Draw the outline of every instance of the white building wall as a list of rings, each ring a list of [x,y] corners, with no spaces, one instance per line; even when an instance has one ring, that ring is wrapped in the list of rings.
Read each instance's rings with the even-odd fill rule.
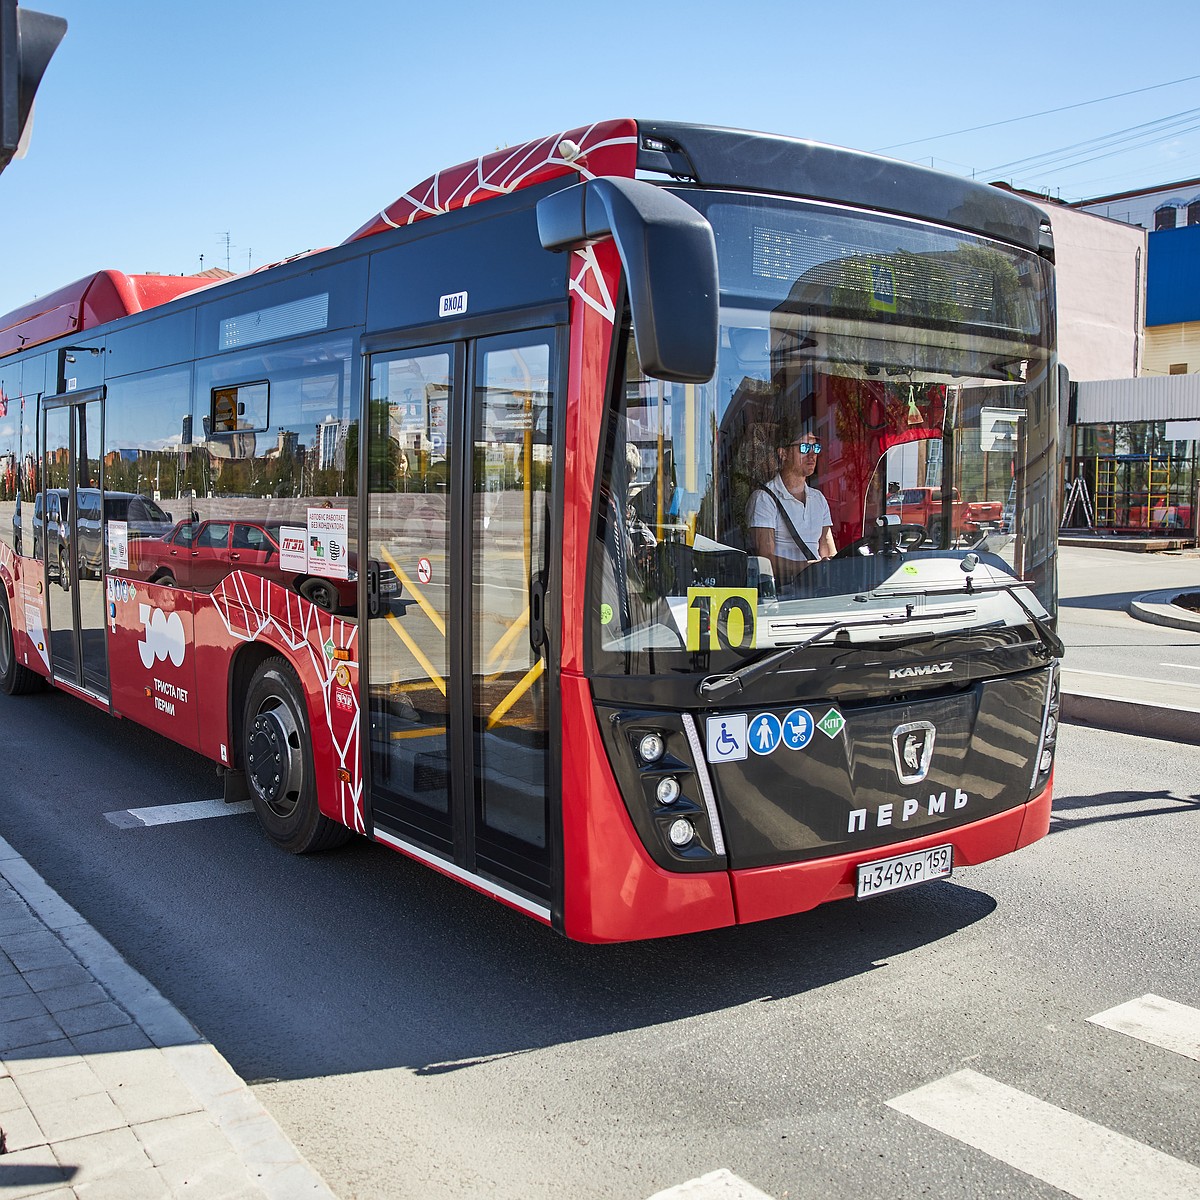
[[[1056,262],[1060,359],[1075,381],[1133,377],[1141,372],[1145,306],[1146,231],[1136,226],[1063,207],[1047,206],[1054,234]]]
[[[1156,190],[1127,195],[1102,198],[1078,206],[1081,211],[1140,226],[1148,230],[1155,229],[1155,213],[1161,207],[1168,205],[1177,208],[1176,223],[1180,226],[1187,224],[1187,207],[1200,201],[1200,181],[1191,180],[1172,184]]]

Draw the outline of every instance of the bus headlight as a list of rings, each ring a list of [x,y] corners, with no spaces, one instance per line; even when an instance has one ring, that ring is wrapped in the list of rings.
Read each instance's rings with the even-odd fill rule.
[[[668,838],[675,847],[682,848],[688,845],[694,837],[694,829],[690,821],[680,818],[672,822],[668,829]]]
[[[638,743],[638,754],[643,763],[649,764],[656,762],[661,759],[665,751],[665,744],[663,738],[657,733],[646,733]]]
[[[681,794],[681,789],[678,780],[670,775],[659,780],[656,789],[656,796],[660,804],[667,806],[674,804]]]

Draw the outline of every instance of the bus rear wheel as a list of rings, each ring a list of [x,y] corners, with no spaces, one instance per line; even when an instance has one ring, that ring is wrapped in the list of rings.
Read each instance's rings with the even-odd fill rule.
[[[21,695],[36,691],[41,685],[43,678],[17,661],[14,638],[7,595],[0,584],[0,690],[9,695]]]
[[[319,813],[309,728],[301,690],[291,668],[281,656],[265,659],[255,672],[247,691],[242,724],[242,762],[253,806],[263,828],[272,841],[291,853],[302,854],[328,849],[345,842],[351,831]]]

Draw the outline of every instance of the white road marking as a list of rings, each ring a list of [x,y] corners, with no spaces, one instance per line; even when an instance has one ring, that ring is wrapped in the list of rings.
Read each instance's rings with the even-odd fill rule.
[[[112,824],[127,828],[168,824],[249,813],[253,811],[251,801],[227,803],[222,799],[209,800],[136,808],[103,814]]]
[[[963,1070],[888,1101],[890,1107],[1082,1200],[1142,1200],[1151,1195],[1157,1200],[1195,1200],[1200,1194],[1200,1168],[971,1070]]]
[[[1161,666],[1181,669],[1200,670],[1200,665],[1172,663],[1164,663],[1166,662],[1160,664]]]
[[[1125,1034],[1129,1036],[1188,1057],[1200,1062],[1200,1010],[1153,995],[1148,994],[1140,998],[1115,1007],[1088,1018],[1090,1022]]]
[[[647,1200],[773,1200],[768,1195],[725,1168],[721,1168],[703,1176],[656,1193]]]

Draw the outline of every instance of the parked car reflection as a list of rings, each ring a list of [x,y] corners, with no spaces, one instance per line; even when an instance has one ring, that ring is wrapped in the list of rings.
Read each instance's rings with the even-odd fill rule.
[[[210,520],[201,522],[181,521],[163,537],[143,539],[136,546],[136,572],[152,583],[170,586],[184,585],[198,591],[211,591],[233,570],[245,570],[272,580],[298,593],[327,612],[354,612],[357,602],[357,556],[351,552],[348,579],[339,579],[281,568],[279,550],[281,522],[259,522],[228,520]],[[379,592],[386,596],[395,595],[401,587],[395,573],[385,567],[380,574]],[[131,545],[131,567],[135,560]]]

